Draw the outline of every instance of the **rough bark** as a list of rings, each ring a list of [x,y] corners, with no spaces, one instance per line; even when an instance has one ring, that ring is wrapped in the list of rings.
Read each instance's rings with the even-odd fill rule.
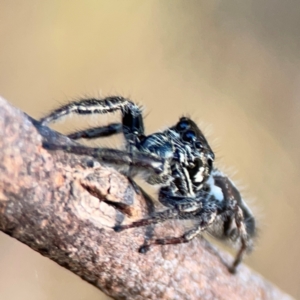
[[[130,222],[146,215],[147,211],[144,199],[136,193],[126,178],[111,168],[103,166],[87,157],[80,157],[59,151],[47,151],[42,146],[43,141],[56,141],[56,143],[73,143],[69,139],[45,127],[41,127],[36,121],[11,106],[4,99],[0,100],[0,230],[26,244],[34,250],[47,257],[94,285],[115,299],[292,299],[244,265],[239,267],[237,274],[231,275],[220,259],[203,239],[197,239],[185,245],[154,247],[146,254],[139,254],[137,250],[144,241],[145,228],[133,229],[116,234],[111,228],[119,221]],[[178,234],[182,231],[181,222],[171,222],[156,226],[154,234],[161,236]],[[219,252],[221,257],[229,263],[233,259],[226,254]],[[125,209],[127,216],[121,213],[119,208]]]

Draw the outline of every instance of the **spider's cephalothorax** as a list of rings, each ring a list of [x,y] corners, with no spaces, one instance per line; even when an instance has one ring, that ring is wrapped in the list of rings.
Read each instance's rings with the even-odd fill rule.
[[[130,178],[142,172],[147,183],[160,185],[158,196],[159,201],[169,209],[155,213],[148,218],[136,221],[128,225],[115,225],[115,231],[158,223],[171,219],[192,219],[196,221],[196,226],[179,237],[171,237],[159,239],[152,239],[140,248],[140,252],[146,252],[152,244],[175,244],[187,242],[205,230],[220,239],[227,239],[240,244],[240,250],[230,270],[234,271],[246,251],[251,249],[253,237],[255,233],[255,221],[249,209],[241,197],[239,192],[229,178],[213,167],[214,154],[200,129],[190,118],[183,117],[173,126],[163,131],[146,136],[144,129],[142,111],[140,107],[129,100],[121,97],[109,97],[102,99],[85,99],[68,104],[55,110],[40,120],[42,125],[46,125],[71,113],[84,114],[102,114],[120,110],[122,114],[122,123],[114,123],[107,126],[86,129],[67,135],[73,140],[84,138],[90,139],[113,135],[117,133],[123,133],[126,141],[126,151],[106,148],[93,148],[81,145],[44,145],[51,149],[61,149],[71,153],[91,156],[102,162],[114,165]]]

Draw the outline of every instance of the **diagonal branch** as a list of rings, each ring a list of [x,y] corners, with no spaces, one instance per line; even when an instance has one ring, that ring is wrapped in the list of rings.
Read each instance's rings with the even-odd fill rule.
[[[292,299],[245,266],[240,267],[236,275],[230,274],[220,259],[209,250],[205,241],[199,239],[184,245],[155,247],[145,255],[139,254],[137,250],[144,241],[145,228],[137,228],[116,234],[111,228],[119,221],[131,222],[147,214],[146,203],[141,196],[137,195],[127,179],[111,168],[102,166],[88,157],[79,157],[59,151],[48,152],[42,146],[43,141],[62,143],[73,143],[68,138],[40,125],[34,120],[12,107],[5,100],[0,100],[0,229],[38,252],[68,269],[116,299]],[[156,226],[155,235],[162,236],[179,234],[182,225],[178,222]],[[221,254],[229,261],[229,255]],[[126,218],[120,211],[127,213]]]

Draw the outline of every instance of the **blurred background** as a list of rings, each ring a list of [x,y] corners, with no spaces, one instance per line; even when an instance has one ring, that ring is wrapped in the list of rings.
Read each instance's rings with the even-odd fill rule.
[[[84,96],[105,96],[115,94],[123,95],[146,106],[146,126],[149,133],[175,123],[182,114],[190,114],[204,129],[216,154],[218,166],[229,173],[242,189],[244,196],[257,216],[259,231],[256,249],[245,261],[249,266],[296,298],[300,298],[300,243],[299,236],[300,190],[299,127],[300,109],[300,2],[289,0],[242,1],[232,0],[223,1],[211,0],[161,0],[142,1],[138,0],[82,1],[0,0],[0,94],[17,107],[34,117],[39,117],[59,104]],[[34,300],[73,299],[109,299],[94,287],[18,242],[0,233],[0,283],[1,299],[29,299]],[[65,131],[81,127],[73,120],[67,119]],[[95,125],[98,117],[92,117],[88,124]],[[109,121],[108,116],[99,119]]]

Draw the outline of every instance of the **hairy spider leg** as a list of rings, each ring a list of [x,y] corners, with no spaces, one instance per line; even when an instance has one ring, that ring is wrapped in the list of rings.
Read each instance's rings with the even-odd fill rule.
[[[170,219],[175,219],[179,218],[188,219],[199,219],[199,216],[201,216],[200,223],[194,228],[186,232],[180,237],[169,237],[151,240],[146,243],[140,247],[139,252],[146,253],[152,245],[157,245],[178,244],[183,243],[187,243],[198,235],[209,226],[213,223],[217,215],[216,210],[203,211],[202,204],[199,202],[197,206],[195,203],[191,204],[180,205],[175,208],[169,209],[165,211],[156,213],[150,218],[142,219],[126,225],[118,225],[114,227],[114,230],[118,232],[126,229],[160,223]]]
[[[104,114],[120,110],[124,110],[128,107],[132,106],[136,106],[135,104],[127,99],[122,97],[113,96],[101,99],[90,98],[72,102],[62,106],[54,110],[47,115],[40,119],[40,123],[43,125],[47,125],[64,117],[71,114],[77,114],[81,115],[92,114]]]
[[[71,134],[70,138],[78,139],[82,137],[87,138],[92,138],[111,135],[120,132],[123,130],[125,138],[128,144],[134,144],[139,140],[144,137],[144,127],[141,107],[135,104],[126,98],[113,96],[102,99],[97,99],[93,98],[89,99],[84,99],[69,103],[59,108],[54,110],[39,120],[42,125],[47,125],[64,117],[71,114],[77,114],[81,115],[92,114],[104,114],[114,112],[118,110],[122,111],[122,130],[121,129],[119,124],[111,124],[107,126],[88,129],[77,133],[75,132]]]
[[[68,134],[67,136],[71,139],[75,140],[80,139],[94,139],[98,138],[111,136],[122,132],[122,124],[120,123],[112,123],[106,126],[105,126],[90,128],[85,129],[80,131],[76,131]]]
[[[186,232],[182,235],[178,237],[169,237],[151,240],[150,242],[140,247],[139,250],[140,253],[145,253],[149,250],[151,246],[156,245],[164,245],[175,244],[188,243],[202,232],[207,229],[207,227],[211,225],[214,221],[216,217],[216,213],[211,213],[211,214],[208,220],[202,220],[200,224],[199,224],[194,228]]]
[[[113,123],[106,126],[91,128],[69,134],[68,137],[74,139],[84,138],[89,139],[110,136],[114,134],[123,132],[126,140],[128,144],[134,144],[139,141],[145,136],[142,111],[140,107],[132,102],[123,98],[117,98],[117,102],[114,96],[100,100],[92,99],[81,100],[74,105],[74,103],[67,105],[63,108],[58,109],[42,119],[42,123],[49,123],[50,120],[55,120],[70,113],[86,114],[89,113],[103,113],[112,112],[118,109],[120,109],[122,113],[122,124],[118,123]],[[114,104],[118,103],[119,107],[114,106],[110,103],[114,100]],[[101,108],[96,109],[96,106],[100,106]]]
[[[165,221],[169,219],[173,219],[178,217],[179,213],[179,209],[173,208],[160,212],[156,212],[152,217],[139,220],[126,225],[117,225],[112,228],[117,232],[119,232],[130,228],[141,227],[154,224],[160,223]]]
[[[144,137],[144,128],[141,108],[137,105],[123,97],[109,97],[102,99],[85,99],[67,104],[51,112],[47,115],[40,119],[40,124],[45,125],[58,120],[70,114],[103,114],[116,111],[121,109],[122,115],[122,130],[119,124],[111,124],[103,128],[99,127],[95,129],[79,132],[72,133],[70,137],[76,139],[85,136],[98,136],[111,135],[117,132],[123,131],[127,144],[127,151],[104,148],[95,148],[78,145],[57,145],[43,144],[46,148],[54,150],[64,150],[67,152],[82,155],[87,155],[95,158],[100,161],[116,165],[121,165],[144,169],[159,175],[165,171],[165,163],[164,159],[160,158],[155,154],[133,151],[132,147],[139,143],[139,140]]]
[[[141,107],[132,103],[131,107],[126,108],[128,107],[122,109],[122,116],[123,132],[126,140],[130,143],[134,143],[138,142],[143,138],[145,137],[145,132]]]
[[[177,205],[176,207],[165,210],[166,211],[158,212],[154,213],[151,217],[139,220],[126,225],[116,225],[113,229],[118,232],[125,230],[130,228],[141,227],[153,224],[161,223],[167,220],[178,218],[185,219],[195,219],[195,215],[200,211],[202,210],[202,203],[198,202],[199,203],[188,203]]]
[[[164,172],[165,168],[164,159],[150,153],[142,153],[140,152],[132,153],[120,150],[108,148],[95,148],[89,147],[82,145],[61,145],[50,144],[44,141],[43,145],[45,149],[52,150],[63,150],[66,152],[75,154],[80,155],[84,155],[92,157],[102,162],[119,166],[122,165],[144,169],[146,168],[149,172],[156,174],[160,174]]]
[[[243,217],[243,212],[241,208],[237,205],[236,206],[235,220],[236,224],[239,233],[241,244],[241,246],[232,265],[229,269],[230,273],[235,273],[236,271],[237,266],[241,263],[245,254],[250,247],[248,240],[249,240],[245,225],[244,226]]]

